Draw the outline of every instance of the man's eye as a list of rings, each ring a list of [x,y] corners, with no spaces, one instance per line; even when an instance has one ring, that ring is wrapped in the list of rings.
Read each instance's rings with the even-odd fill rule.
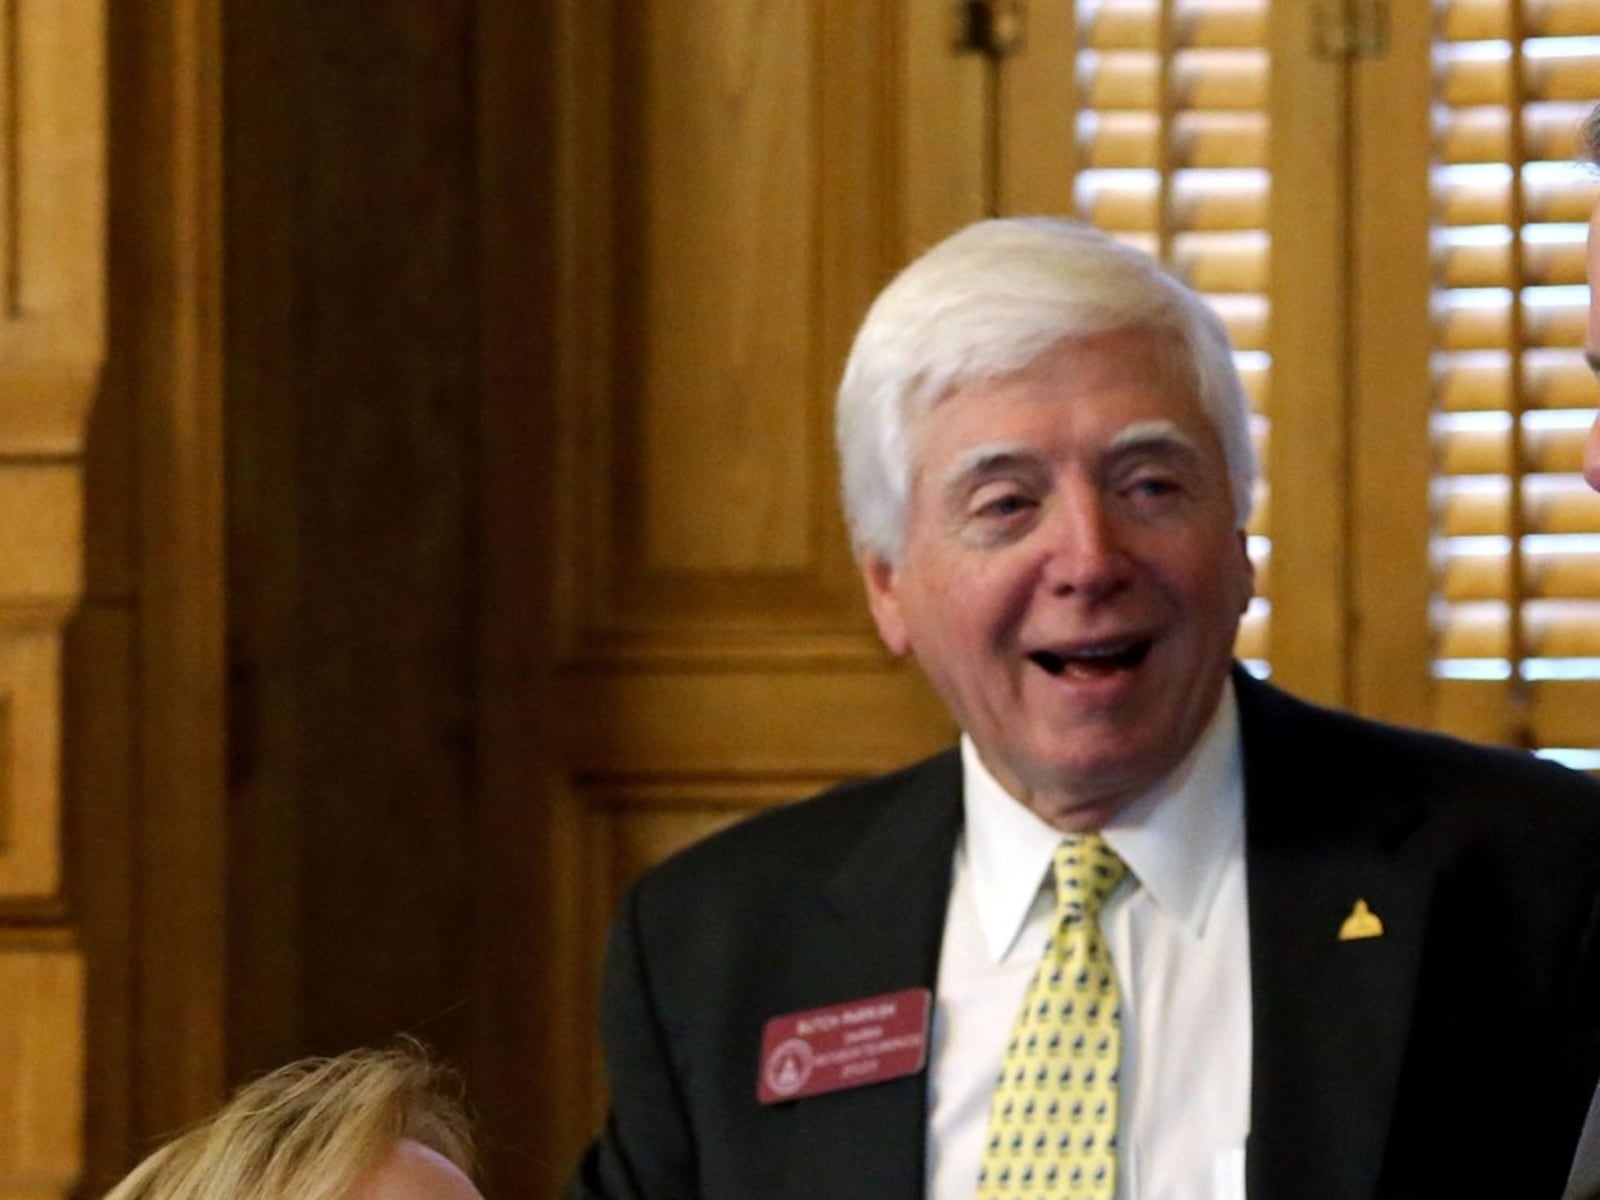
[[[1163,476],[1149,476],[1136,479],[1128,487],[1129,494],[1142,498],[1161,498],[1178,494],[1183,490],[1180,482],[1174,478]]]
[[[1014,493],[1008,493],[983,500],[974,507],[973,512],[976,517],[990,519],[1003,519],[1024,512],[1033,507],[1033,501],[1025,495]]]

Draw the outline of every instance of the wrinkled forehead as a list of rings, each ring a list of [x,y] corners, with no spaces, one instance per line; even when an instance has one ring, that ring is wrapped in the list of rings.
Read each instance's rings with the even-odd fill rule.
[[[1086,437],[1075,452],[1113,458],[1136,451],[1182,447],[1198,461],[1213,462],[1226,471],[1222,435],[1200,398],[1191,361],[1176,336],[1145,330],[1117,330],[1062,338],[1021,369],[949,388],[911,424],[908,463],[913,477],[925,477],[932,440],[940,442],[938,475],[984,473],[996,463],[1014,463],[1036,455],[1038,446],[1019,446],[990,424],[991,414],[1005,425],[999,411],[1021,392],[1031,403],[1062,402],[1055,415],[1063,428],[1075,428],[1074,440]],[[1049,420],[1033,429],[1048,440],[1058,421]],[[1080,422],[1070,410],[1081,404],[1097,410]],[[1103,408],[1109,397],[1114,408]]]
[[[961,368],[942,378],[924,376],[907,396],[908,406],[906,425],[912,436],[913,448],[919,440],[919,427],[930,414],[953,399],[993,391],[1029,381],[1051,372],[1060,353],[1072,346],[1128,335],[1139,338],[1163,376],[1163,387],[1191,400],[1208,424],[1214,425],[1212,415],[1201,401],[1198,363],[1182,335],[1176,329],[1141,324],[1100,328],[1063,334],[1044,342],[1025,358],[1001,361],[976,359],[963,363]]]
[[[1191,348],[1180,331],[1165,325],[1106,323],[1051,336],[1024,347],[976,347],[943,374],[921,373],[909,396],[912,422],[958,395],[1003,387],[1048,373],[1063,350],[1110,338],[1135,338],[1142,342],[1142,350],[1168,374],[1171,386],[1186,389],[1197,398],[1201,372]]]

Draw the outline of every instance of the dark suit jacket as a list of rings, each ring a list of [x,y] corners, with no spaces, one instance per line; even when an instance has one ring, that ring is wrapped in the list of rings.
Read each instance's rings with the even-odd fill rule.
[[[1253,1082],[1246,1179],[1251,1200],[1366,1200],[1370,1198],[1495,1196],[1523,1200],[1558,1197],[1600,1068],[1600,789],[1586,777],[1524,756],[1390,728],[1312,707],[1236,673],[1244,753],[1253,1025]],[[934,983],[961,805],[959,756],[950,753],[759,817],[692,848],[648,873],[628,898],[612,932],[601,1015],[614,1103],[606,1127],[572,1181],[568,1199],[919,1200],[923,1194],[925,1078],[920,1075],[768,1107],[756,1101],[762,1026],[774,1016]],[[1339,942],[1339,926],[1359,897],[1384,921],[1383,937]]]

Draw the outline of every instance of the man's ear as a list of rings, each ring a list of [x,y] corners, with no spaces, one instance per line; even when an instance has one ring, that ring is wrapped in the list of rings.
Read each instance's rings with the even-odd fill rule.
[[[862,556],[860,568],[866,591],[870,610],[881,639],[890,652],[898,656],[906,654],[910,648],[899,595],[897,570],[894,564],[879,554],[869,551]]]
[[[1243,582],[1240,610],[1241,616],[1247,611],[1251,600],[1254,595],[1256,582],[1256,570],[1248,549],[1248,533],[1241,529],[1237,534],[1238,550],[1242,563],[1240,568]]]

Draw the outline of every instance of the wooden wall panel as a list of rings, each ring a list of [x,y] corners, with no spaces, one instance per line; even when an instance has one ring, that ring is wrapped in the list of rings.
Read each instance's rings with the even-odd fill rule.
[[[503,586],[551,563],[527,622],[494,631],[496,681],[507,652],[524,655],[521,745],[494,740],[498,780],[521,755],[523,788],[488,796],[489,821],[537,844],[520,858],[540,886],[500,893],[537,911],[547,970],[528,993],[535,1033],[517,1046],[524,1068],[574,1104],[545,1103],[538,1163],[520,1174],[534,1194],[551,1194],[595,1131],[603,1099],[594,1020],[606,928],[621,894],[647,866],[722,825],[849,778],[904,763],[952,738],[949,719],[913,670],[888,660],[871,629],[839,509],[832,432],[832,397],[854,331],[875,293],[902,264],[908,218],[902,188],[910,125],[901,118],[908,38],[928,32],[899,5],[837,0],[725,0],[694,6],[567,0],[556,32],[555,297],[523,316],[554,335],[543,372],[532,360],[496,377],[485,402],[497,428],[527,434],[525,413],[553,404],[555,437],[528,440],[526,455],[547,477],[511,470],[519,456],[490,436],[491,521],[502,529],[515,502],[546,515],[554,543],[542,552],[489,543]],[[520,702],[505,694],[506,730]],[[517,855],[497,848],[503,876]],[[513,153],[501,138],[491,164]]]
[[[50,901],[58,898],[61,879],[60,831],[61,827],[60,763],[61,759],[60,629],[49,625],[31,631],[0,627],[0,897],[10,904],[23,899]]]
[[[383,1043],[407,1029],[459,1060],[471,993],[475,810],[472,802],[474,537],[478,408],[471,109],[473,3],[411,0],[376,6],[244,2],[226,4],[225,153],[229,184],[220,215],[228,239],[224,378],[228,485],[226,543],[229,710],[227,1072],[235,1080],[299,1055]]]
[[[998,88],[997,64],[981,53],[957,51],[963,5],[909,2],[900,5],[904,32],[895,76],[904,88],[897,113],[899,130],[895,150],[901,165],[897,201],[901,240],[895,251],[896,262],[905,262],[963,225],[994,212],[998,163],[993,144],[994,125],[990,106]]]
[[[64,759],[61,663],[66,625],[83,591],[84,449],[87,421],[104,362],[106,89],[103,9],[100,0],[63,0],[38,6],[7,0],[0,4],[0,998],[0,1198],[36,1200],[66,1196],[83,1167],[84,1053],[83,960],[64,885],[61,763]]]
[[[33,937],[0,941],[0,994],[5,997],[5,1019],[0,1022],[0,1200],[53,1200],[66,1195],[76,1182],[81,1165],[82,1132],[80,1122],[84,1059],[83,967],[80,953],[63,937]]]
[[[68,613],[82,586],[83,471],[80,461],[43,462],[22,456],[0,469],[0,525],[9,532],[0,542],[0,595],[8,606],[50,613],[58,619]]]
[[[60,650],[63,627],[82,589],[83,469],[81,461],[42,462],[23,458],[0,466],[0,588],[0,898],[49,902],[60,900],[61,756]]]
[[[995,214],[1067,213],[1073,211],[1075,175],[1083,165],[1078,128],[1078,70],[1066,66],[1078,62],[1079,4],[1032,5],[1026,12],[1026,42],[1021,52],[1006,59],[999,73],[993,105],[997,163],[993,200]]]
[[[885,660],[868,669],[825,661],[770,666],[754,656],[752,661],[720,663],[713,669],[670,669],[651,664],[629,670],[625,664],[567,673],[559,685],[560,704],[551,731],[564,761],[573,772],[646,774],[718,771],[737,775],[806,773],[817,778],[837,779],[869,773],[916,757],[953,728],[940,702],[914,671],[890,667]]]
[[[9,0],[0,9],[0,147],[5,203],[0,212],[0,361],[6,365],[0,372],[0,434],[9,435],[3,449],[72,454],[81,450],[84,420],[95,391],[103,354],[105,101],[104,18],[101,0],[64,0],[43,6]]]
[[[623,27],[622,157],[639,165],[630,171],[617,233],[621,260],[640,267],[623,278],[623,317],[634,330],[618,419],[628,436],[613,443],[626,452],[614,489],[626,519],[619,525],[634,570],[717,574],[804,571],[813,566],[818,541],[807,486],[824,475],[810,401],[820,390],[812,371],[820,294],[814,232],[822,166],[818,112],[819,6],[703,3],[688,20],[680,4],[655,0]]]
[[[853,636],[856,655],[870,654],[835,500],[830,398],[851,332],[878,282],[874,261],[892,234],[862,202],[861,176],[889,129],[880,86],[890,47],[884,15],[833,4],[727,1],[686,12],[663,2],[623,16],[609,3],[573,9],[577,57],[603,74],[584,73],[584,94],[612,97],[574,112],[576,176],[605,182],[573,217],[574,387],[558,396],[575,439],[561,478],[572,497],[565,563],[577,585],[568,602],[568,641],[580,657],[606,653],[737,653],[777,634],[787,648],[804,635]],[[873,55],[878,73],[841,69]]]

